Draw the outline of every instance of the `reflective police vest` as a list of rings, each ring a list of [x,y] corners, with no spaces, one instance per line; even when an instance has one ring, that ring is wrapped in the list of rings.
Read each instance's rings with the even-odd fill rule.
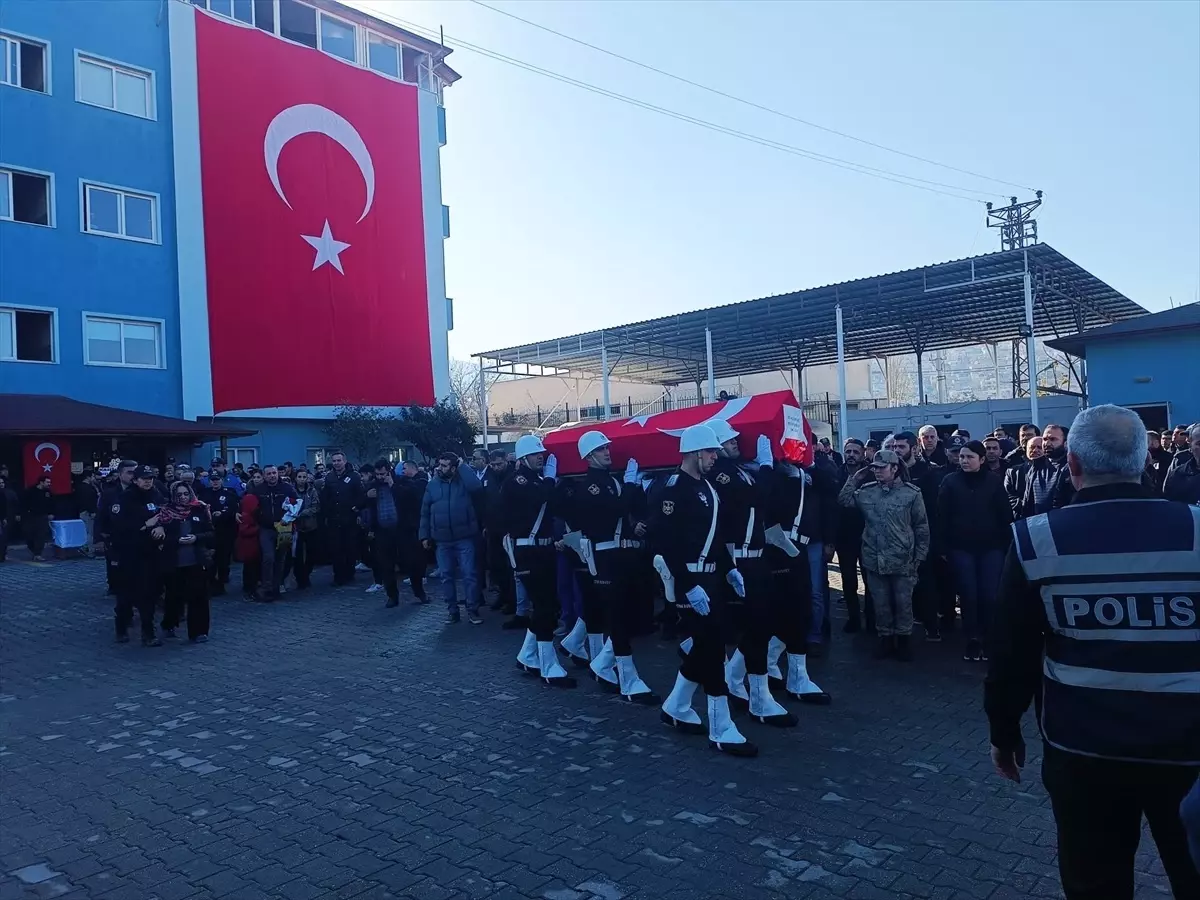
[[[1049,625],[1043,665],[1041,727],[1046,742],[1060,749],[1084,755],[1118,760],[1200,765],[1200,508],[1154,499],[1116,499],[1072,505],[1014,523],[1015,548],[1028,580],[1039,588]]]

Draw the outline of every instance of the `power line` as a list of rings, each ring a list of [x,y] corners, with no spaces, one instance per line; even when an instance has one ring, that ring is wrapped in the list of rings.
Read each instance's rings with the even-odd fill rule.
[[[436,39],[447,38],[458,47],[557,81],[681,121],[766,147],[839,168],[909,187],[974,203],[982,203],[975,197],[963,196],[969,194],[990,197],[996,194],[930,180],[877,168],[820,153],[735,129],[663,107],[549,70],[442,33],[410,21],[386,15],[372,10],[374,16]]]
[[[470,0],[475,4],[496,13],[589,49],[721,97],[845,139],[931,165],[999,184],[1029,191],[1035,190],[1026,186],[978,173],[904,151],[838,130],[718,89],[643,62],[554,29],[479,0]]]

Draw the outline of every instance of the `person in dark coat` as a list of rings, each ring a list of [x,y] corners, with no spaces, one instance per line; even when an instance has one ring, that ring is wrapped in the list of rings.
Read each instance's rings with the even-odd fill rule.
[[[859,632],[863,627],[858,594],[859,580],[859,571],[864,523],[861,513],[855,508],[844,508],[839,511],[835,543],[842,584],[842,594],[846,605],[848,619],[843,631],[850,634]],[[839,469],[837,484],[838,491],[866,465],[863,442],[856,438],[848,438],[844,444],[843,455],[845,462]],[[865,612],[865,627],[870,634],[875,632],[873,601],[863,577],[864,599],[862,605]]]
[[[358,513],[365,496],[360,476],[347,463],[345,454],[339,451],[330,456],[332,468],[326,472],[321,494],[321,501],[326,527],[326,538],[333,571],[333,582],[336,587],[354,581],[356,557],[359,549],[359,524]]]
[[[419,539],[419,531],[422,501],[428,484],[428,478],[411,459],[402,464],[400,476],[395,480],[400,492],[398,497],[400,520],[398,537],[401,569],[406,573],[415,597],[422,603],[428,602],[424,581],[427,565],[426,552]]]
[[[1166,499],[1191,504],[1200,504],[1200,423],[1193,426],[1187,434],[1190,449],[1176,455],[1165,477],[1163,495]]]
[[[1009,465],[1004,474],[1004,485],[1015,520],[1025,517],[1024,502],[1029,474],[1035,460],[1040,459],[1043,453],[1041,436],[1035,434],[1026,440],[1021,450],[1024,461],[1019,463],[1013,463],[1011,453],[1009,459]]]
[[[44,548],[50,537],[50,523],[54,518],[54,503],[50,488],[51,480],[50,475],[44,475],[32,486],[26,490],[22,502],[22,529],[34,561],[42,561]]]
[[[193,642],[207,642],[210,623],[209,587],[206,572],[206,553],[213,545],[213,524],[208,507],[198,499],[190,486],[182,481],[177,481],[170,486],[170,503],[159,509],[159,521],[165,534],[161,545],[159,563],[166,585],[164,613],[161,625],[165,637],[173,638],[180,621],[186,615],[188,637]]]
[[[964,660],[987,660],[986,642],[997,596],[1004,559],[1011,535],[1012,511],[1001,478],[986,468],[986,449],[980,441],[970,441],[959,453],[960,470],[947,475],[938,492],[936,525],[941,537],[939,544],[949,558],[963,613],[963,626],[968,641]]]
[[[477,513],[483,525],[487,567],[491,583],[497,590],[497,598],[491,607],[513,617],[516,613],[516,586],[512,566],[502,545],[504,534],[504,510],[501,501],[501,491],[512,472],[502,450],[492,450],[487,468],[481,474],[482,490],[472,496],[477,499]]]

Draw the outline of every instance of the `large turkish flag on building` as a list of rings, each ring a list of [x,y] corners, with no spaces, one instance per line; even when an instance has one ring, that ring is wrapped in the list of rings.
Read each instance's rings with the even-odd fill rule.
[[[214,413],[255,408],[356,404],[384,406],[434,402],[425,257],[416,88],[249,28],[196,14],[196,42],[204,230]]]
[[[25,440],[22,465],[25,486],[30,487],[44,477],[51,478],[51,493],[56,494],[69,494],[73,490],[71,469],[70,442],[64,438],[41,438]]]

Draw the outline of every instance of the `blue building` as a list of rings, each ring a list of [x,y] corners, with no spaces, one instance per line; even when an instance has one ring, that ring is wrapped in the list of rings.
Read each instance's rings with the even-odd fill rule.
[[[0,5],[0,461],[17,466],[20,440],[51,437],[72,442],[75,467],[105,463],[116,452],[159,464],[172,457],[205,464],[223,447],[231,462],[300,461],[329,445],[323,431],[331,408],[271,409],[257,402],[250,414],[204,415],[189,399],[189,384],[198,378],[180,334],[196,335],[195,272],[179,270],[192,257],[191,246],[179,246],[194,230],[193,197],[178,203],[179,186],[199,181],[199,147],[178,144],[196,137],[175,119],[181,81],[196,81],[195,59],[178,59],[192,16],[210,16],[234,28],[254,29],[301,48],[415,87],[420,92],[422,183],[429,260],[430,326],[435,367],[449,368],[444,349],[449,316],[441,241],[444,233],[437,151],[444,142],[443,88],[459,77],[444,64],[445,47],[330,0],[5,0]],[[76,403],[110,408],[106,429],[97,428],[95,410]],[[447,394],[448,372],[434,378]],[[27,402],[29,394],[48,398],[41,404]]]
[[[1087,398],[1090,405],[1111,403],[1130,408],[1139,413],[1150,429],[1161,432],[1176,425],[1200,422],[1200,312],[1200,303],[1188,305],[1090,330],[1047,342],[1048,346],[1084,359],[1087,365]]]

